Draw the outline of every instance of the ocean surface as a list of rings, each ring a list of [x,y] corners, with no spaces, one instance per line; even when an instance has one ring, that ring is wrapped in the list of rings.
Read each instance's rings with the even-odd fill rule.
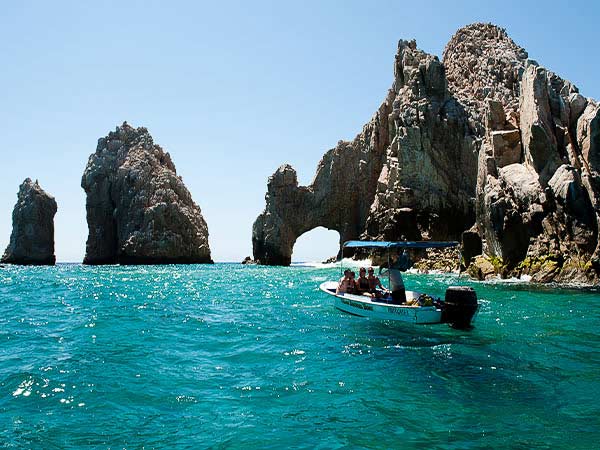
[[[445,325],[416,326],[370,321],[341,313],[332,307],[331,298],[317,289],[321,282],[339,277],[339,269],[331,266],[275,268],[227,264],[179,266],[90,266],[61,264],[54,267],[7,267],[0,270],[0,448],[308,448],[429,448],[460,449],[483,448],[600,448],[600,293],[593,290],[573,290],[514,283],[473,283],[453,275],[405,275],[407,288],[442,296],[448,283],[474,285],[482,304],[473,331],[456,331]]]

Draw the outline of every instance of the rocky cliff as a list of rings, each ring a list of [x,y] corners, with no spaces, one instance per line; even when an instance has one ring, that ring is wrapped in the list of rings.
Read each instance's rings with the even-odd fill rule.
[[[312,185],[305,187],[298,186],[295,171],[288,165],[281,166],[269,180],[265,211],[257,218],[253,228],[253,242],[254,258],[264,264],[289,264],[294,243],[301,234],[318,226],[339,231],[341,242],[349,239],[366,238],[393,239],[403,234],[410,239],[422,236],[444,239],[455,235],[474,222],[474,206],[471,200],[475,193],[477,157],[473,139],[469,131],[463,109],[449,93],[443,66],[438,58],[418,50],[415,41],[400,41],[394,67],[394,83],[382,105],[357,137],[351,142],[340,141],[336,147],[326,153],[319,165]]]
[[[531,274],[537,281],[595,281],[600,267],[600,250],[597,237],[600,220],[600,110],[596,102],[581,95],[575,86],[539,65],[498,26],[478,23],[460,29],[447,44],[442,60],[417,49],[415,41],[400,41],[394,64],[394,84],[376,114],[352,142],[342,142],[324,155],[311,186],[298,186],[294,169],[284,164],[269,180],[265,208],[253,226],[254,258],[264,264],[289,264],[294,243],[299,235],[320,225],[340,232],[341,241],[357,238],[394,240],[403,235],[410,239],[468,239],[468,247],[484,254],[477,261],[488,258],[503,275]]]
[[[105,137],[99,139],[96,151],[90,157],[82,178],[81,184],[87,195],[86,205],[89,233],[84,264],[157,264],[180,263],[212,263],[208,241],[208,230],[199,207],[194,202],[182,179],[178,176],[170,155],[154,142],[146,128],[134,128],[124,123]]]
[[[488,24],[475,24],[458,31],[448,44],[444,53],[444,63],[448,68],[450,88],[465,106],[480,143],[476,197],[477,232],[483,243],[483,252],[502,275],[532,274],[534,281],[596,281],[598,271],[598,171],[595,160],[599,151],[598,120],[599,110],[595,102],[582,96],[576,86],[527,58],[527,53],[513,43],[503,30]]]
[[[12,219],[13,226],[9,244],[1,260],[2,263],[9,263],[25,265],[54,265],[56,260],[54,252],[54,217],[57,211],[57,204],[54,198],[48,194],[37,183],[28,178],[20,185],[17,202],[13,210]]]

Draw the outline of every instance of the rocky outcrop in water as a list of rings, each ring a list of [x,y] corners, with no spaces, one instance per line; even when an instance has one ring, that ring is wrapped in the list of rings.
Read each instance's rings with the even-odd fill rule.
[[[577,87],[539,65],[498,26],[478,23],[461,28],[446,46],[442,61],[417,49],[414,41],[399,43],[394,69],[394,83],[380,109],[353,142],[341,142],[323,157],[311,186],[298,186],[294,169],[284,164],[269,180],[265,209],[253,226],[254,258],[265,264],[289,264],[295,238],[318,225],[339,231],[341,240],[360,238],[398,240],[403,234],[409,239],[458,239],[465,236],[469,262],[486,266],[470,273],[495,274],[506,276],[529,274],[536,281],[596,281],[600,270],[600,247],[597,240],[600,221],[600,109],[598,103],[579,94]]]
[[[449,94],[443,67],[438,59],[417,49],[415,41],[400,41],[396,58],[394,84],[380,108],[358,136],[351,142],[340,141],[335,148],[327,152],[319,164],[311,186],[298,186],[296,173],[290,165],[282,165],[269,180],[265,210],[253,225],[253,244],[254,258],[264,264],[289,265],[294,244],[298,236],[318,226],[339,231],[341,242],[358,237],[392,239],[404,234],[409,239],[421,236],[443,239],[463,230],[466,224],[474,222],[474,208],[470,200],[474,195],[477,161],[473,139],[470,135],[462,107]]]
[[[594,281],[597,276],[595,268],[598,221],[591,199],[598,197],[594,182],[597,177],[589,168],[588,159],[581,150],[584,132],[577,138],[577,128],[585,128],[593,120],[594,114],[589,118],[582,117],[586,104],[594,102],[581,96],[575,86],[540,66],[534,61],[522,59],[526,54],[514,46],[514,53],[504,52],[508,60],[494,60],[499,67],[511,67],[511,72],[517,75],[519,90],[512,95],[513,89],[498,93],[492,89],[482,105],[484,133],[481,137],[479,156],[476,203],[478,232],[483,241],[483,252],[497,269],[495,273],[506,276],[532,275],[534,281]],[[471,26],[458,33],[463,41],[471,43],[459,52],[446,50],[446,57],[469,61],[477,57],[479,45],[487,36],[480,33],[479,26]],[[471,74],[468,85],[498,86],[496,73],[488,71]],[[503,40],[508,39],[502,31]]]
[[[1,260],[2,263],[9,263],[25,265],[54,265],[56,260],[54,252],[54,217],[57,211],[57,204],[54,198],[48,194],[37,183],[28,178],[20,185],[17,202],[13,210],[12,219],[13,226],[9,244]]]
[[[154,142],[146,128],[134,128],[124,122],[120,127],[99,140],[96,150],[90,157],[82,178],[81,184],[87,195],[86,205],[89,233],[84,264],[157,264],[180,263],[212,263],[208,241],[208,230],[199,207],[194,202],[182,179],[178,176],[170,155]]]

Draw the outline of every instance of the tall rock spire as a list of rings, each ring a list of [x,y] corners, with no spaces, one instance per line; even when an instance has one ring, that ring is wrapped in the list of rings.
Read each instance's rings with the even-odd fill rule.
[[[37,181],[33,182],[30,178],[26,178],[19,188],[18,199],[13,211],[12,218],[13,226],[9,244],[0,262],[27,265],[54,265],[56,260],[54,252],[54,217],[57,211],[57,204],[54,198],[45,192],[39,185]]]

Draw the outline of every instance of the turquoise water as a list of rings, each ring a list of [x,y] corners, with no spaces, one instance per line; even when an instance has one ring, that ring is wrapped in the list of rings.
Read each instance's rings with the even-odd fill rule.
[[[340,313],[331,306],[331,298],[318,291],[318,283],[339,276],[337,269],[302,267],[279,268],[218,264],[211,266],[89,267],[68,264],[50,268],[0,268],[0,448],[360,448],[598,448],[600,437],[600,293],[553,289],[533,289],[518,285],[474,284],[482,303],[474,331],[454,331],[445,325],[413,326],[375,322]],[[442,295],[447,284],[457,282],[454,275],[406,275],[406,287]]]

